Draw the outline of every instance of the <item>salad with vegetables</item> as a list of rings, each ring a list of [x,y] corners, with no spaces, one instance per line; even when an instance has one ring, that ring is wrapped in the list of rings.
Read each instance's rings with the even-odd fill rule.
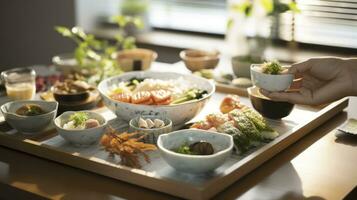
[[[206,96],[209,93],[205,90],[198,89],[198,88],[191,85],[181,78],[169,80],[154,79],[148,78],[133,78],[128,81],[121,82],[111,90],[109,96],[114,100],[122,102],[129,103],[147,105],[171,105],[180,104],[200,99]]]

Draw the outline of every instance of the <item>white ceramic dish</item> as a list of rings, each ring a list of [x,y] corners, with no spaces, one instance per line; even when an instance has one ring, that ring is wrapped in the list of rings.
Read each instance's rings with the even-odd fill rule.
[[[67,111],[62,114],[55,119],[54,121],[58,134],[66,140],[76,146],[86,146],[91,145],[99,141],[101,137],[105,132],[105,127],[106,129],[107,122],[104,117],[97,113],[89,111],[81,111],[79,112],[84,112],[88,114],[90,118],[95,119],[99,121],[100,126],[92,128],[81,130],[68,130],[63,128],[63,125],[69,121],[69,117],[76,112],[71,111]]]
[[[160,135],[157,144],[161,155],[164,160],[171,166],[177,170],[188,173],[203,173],[207,172],[212,171],[222,165],[225,161],[231,154],[234,145],[232,136],[227,134],[218,133],[201,130],[191,129],[186,129],[173,132],[168,134],[164,134]],[[172,150],[176,149],[183,144],[188,143],[189,145],[195,142],[201,141],[202,140],[211,143],[214,148],[215,153],[211,155],[189,155],[177,153]]]
[[[163,127],[157,128],[153,128],[149,129],[145,128],[139,128],[138,122],[140,117],[136,117],[136,118],[130,120],[129,124],[130,128],[131,131],[136,132],[137,132],[142,135],[146,135],[143,139],[144,142],[147,143],[156,144],[158,139],[159,135],[171,132],[172,130],[172,122],[170,119],[162,117],[152,116],[141,116],[141,118],[146,119],[152,119],[150,120],[158,119],[162,120],[165,124]]]
[[[0,109],[3,114],[6,121],[15,129],[25,134],[34,134],[38,133],[43,130],[51,124],[57,113],[58,103],[54,101],[50,102],[38,100],[25,100],[23,101],[13,101],[2,105]],[[19,108],[26,104],[36,104],[40,106],[46,113],[41,115],[33,116],[24,116],[16,114],[16,112]]]
[[[104,104],[120,118],[126,121],[128,121],[138,116],[143,116],[147,115],[156,116],[164,116],[172,120],[173,126],[177,127],[182,126],[187,122],[194,118],[202,109],[211,96],[215,92],[215,87],[213,83],[206,79],[192,75],[185,75],[177,73],[169,72],[153,72],[148,71],[144,72],[129,72],[119,76],[114,77],[104,80],[98,85],[98,89],[102,97]],[[198,88],[208,91],[208,95],[201,99],[195,101],[191,101],[186,103],[174,105],[144,105],[127,103],[118,101],[111,99],[108,95],[113,88],[112,87],[123,81],[127,81],[134,77],[139,78],[150,78],[166,80],[171,79],[175,79],[182,77],[186,81],[188,81],[194,85]]]
[[[275,75],[267,74],[263,73],[260,69],[261,69],[262,64],[253,64],[250,69],[252,81],[254,85],[258,86],[260,88],[273,92],[284,91],[288,89],[292,83],[294,78],[295,77],[291,74],[281,74]]]

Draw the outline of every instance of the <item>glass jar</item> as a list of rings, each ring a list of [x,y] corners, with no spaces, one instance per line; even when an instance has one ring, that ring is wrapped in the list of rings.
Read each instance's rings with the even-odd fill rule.
[[[36,82],[35,84],[36,75],[35,71],[33,69],[25,68],[17,68],[9,70],[8,70],[1,73],[1,77],[5,83],[6,91],[8,97],[14,100],[30,100],[34,98],[35,97],[36,89]]]

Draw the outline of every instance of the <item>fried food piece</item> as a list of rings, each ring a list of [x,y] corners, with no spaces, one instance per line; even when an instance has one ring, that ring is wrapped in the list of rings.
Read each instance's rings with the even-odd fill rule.
[[[256,127],[259,131],[268,130],[272,130],[267,123],[264,117],[257,112],[251,108],[247,107],[245,107],[241,109],[242,113],[247,117],[254,123]]]
[[[235,95],[227,95],[222,101],[220,107],[220,111],[225,114],[230,112],[231,111],[235,109],[240,109],[245,106],[241,104],[239,100],[239,96]]]
[[[228,114],[229,118],[233,120],[234,122],[235,127],[236,127],[249,138],[256,141],[262,141],[263,139],[259,131],[251,120],[243,114],[243,112],[237,109],[235,109]]]
[[[117,155],[120,156],[121,164],[131,167],[136,168],[142,168],[139,159],[140,155],[144,156],[145,161],[149,163],[150,159],[146,152],[147,151],[152,151],[157,149],[155,145],[151,144],[147,144],[139,141],[145,136],[136,137],[138,133],[120,133],[114,130],[113,128],[109,127],[107,133],[104,134],[101,139],[100,144],[104,147],[105,151],[109,152],[113,156]]]
[[[219,132],[228,134],[233,136],[234,143],[237,149],[242,153],[246,152],[250,147],[250,141],[248,137],[237,128],[235,127],[234,122],[235,121],[228,121],[218,127],[217,130]]]
[[[212,124],[208,123],[210,122],[204,121],[200,121],[195,123],[189,128],[203,129],[201,130],[208,130],[212,128],[213,128]]]
[[[222,124],[228,121],[229,121],[229,119],[227,115],[221,114],[210,114],[206,116],[206,118],[207,122],[211,124],[212,126],[216,128],[220,126]]]

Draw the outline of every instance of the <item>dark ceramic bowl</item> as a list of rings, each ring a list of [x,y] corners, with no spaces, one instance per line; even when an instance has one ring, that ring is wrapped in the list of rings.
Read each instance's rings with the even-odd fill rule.
[[[86,101],[90,96],[90,91],[80,92],[79,93],[67,94],[57,93],[54,88],[53,86],[51,89],[51,90],[53,93],[54,99],[59,102],[79,102]]]
[[[250,87],[249,89],[248,87],[248,92],[250,100],[255,110],[256,110],[262,115],[265,117],[273,119],[280,119],[285,117],[289,115],[293,109],[294,105],[294,104],[287,102],[282,102],[274,101],[264,96],[259,92],[259,88],[255,87]]]

